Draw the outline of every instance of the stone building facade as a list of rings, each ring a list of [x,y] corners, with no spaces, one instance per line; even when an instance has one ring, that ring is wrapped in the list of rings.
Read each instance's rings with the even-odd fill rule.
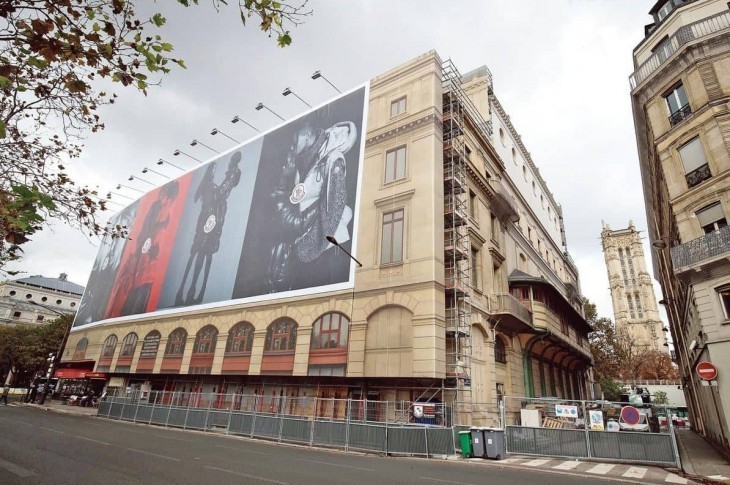
[[[730,209],[730,51],[730,11],[726,2],[717,0],[671,1],[656,2],[650,12],[654,21],[645,27],[645,37],[633,51],[635,71],[630,78],[631,94],[648,224],[648,234],[656,250],[653,254],[654,274],[658,277],[663,293],[661,303],[666,305],[674,345],[693,426],[719,448],[730,454],[728,427],[730,420],[730,378],[725,370],[730,368],[730,308],[727,293],[730,283],[730,230],[726,222]],[[696,372],[697,363],[710,360],[720,371],[715,383],[702,380]]]
[[[84,287],[75,283],[68,281],[66,273],[62,273],[58,278],[51,278],[38,275],[0,282],[0,324],[30,323],[37,324],[52,320],[64,313],[73,314],[75,313],[84,291]]]
[[[622,329],[631,338],[632,344],[638,351],[655,350],[667,350],[664,344],[663,325],[660,319],[651,277],[647,270],[641,238],[631,220],[628,228],[613,230],[604,222],[601,238],[607,269],[614,313],[614,321],[617,330]]]
[[[485,66],[463,75],[433,50],[372,79],[370,85],[356,257],[364,264],[356,272],[354,289],[228,306],[214,310],[190,308],[163,315],[148,314],[72,331],[63,356],[63,366],[107,373],[110,386],[145,386],[154,390],[257,394],[265,398],[309,396],[403,402],[440,402],[456,405],[468,423],[497,423],[497,402],[505,395],[588,397],[591,359],[587,335],[591,330],[584,318],[577,269],[566,249],[561,210],[495,94],[491,75]],[[335,345],[321,348],[317,339],[324,327],[338,334]],[[272,336],[281,334],[287,351],[271,349]]]

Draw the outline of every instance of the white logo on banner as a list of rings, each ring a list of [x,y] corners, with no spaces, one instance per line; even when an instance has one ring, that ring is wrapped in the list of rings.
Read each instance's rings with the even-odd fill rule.
[[[211,232],[214,228],[216,225],[216,219],[215,215],[210,215],[207,219],[203,229],[206,234]]]
[[[144,254],[146,254],[149,250],[152,244],[152,242],[151,238],[148,237],[145,241],[142,247],[141,252]]]
[[[292,204],[297,204],[303,200],[306,194],[306,190],[303,183],[299,183],[293,189],[289,199]]]

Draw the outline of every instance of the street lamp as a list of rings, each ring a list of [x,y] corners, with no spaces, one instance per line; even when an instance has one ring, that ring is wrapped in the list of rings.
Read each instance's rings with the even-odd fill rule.
[[[258,111],[265,108],[267,110],[279,118],[283,121],[285,121],[285,119],[278,114],[266,106],[261,102],[260,102],[256,105],[255,109]]]
[[[60,345],[57,352],[55,354],[51,353],[47,359],[50,363],[46,376],[46,383],[38,405],[43,405],[49,391],[51,381],[60,360],[61,355],[66,344],[72,326],[70,323],[67,327]],[[44,308],[60,316],[64,316],[69,313],[60,312],[50,307],[43,305],[31,300],[28,301],[32,304]]]
[[[331,235],[327,235],[326,240],[346,253],[353,261],[357,263],[359,267],[363,266],[353,255],[341,246],[335,238],[335,237]]]
[[[333,88],[339,93],[341,94],[341,91],[334,85],[318,70],[312,74],[311,79],[315,80],[321,77],[323,79]]]
[[[678,240],[674,238],[671,238],[663,236],[661,237],[651,243],[653,248],[657,249],[662,250],[667,248],[669,244],[674,242],[678,242]]]
[[[170,177],[166,175],[149,168],[145,167],[144,167],[142,171],[142,173],[146,174],[146,173],[150,172],[158,175],[164,177],[164,178],[169,180],[171,178]]]
[[[181,150],[177,149],[173,152],[174,157],[175,156],[180,156],[178,155],[182,154],[198,162],[198,163],[202,163],[202,161],[188,154]]]
[[[120,190],[123,187],[132,190],[142,193],[145,193],[142,190],[132,187],[121,184],[117,184],[116,189],[116,190]]]
[[[231,121],[232,125],[240,121],[241,122],[258,132],[260,132],[260,130],[246,121],[241,118],[237,115],[235,115],[233,119]]]
[[[172,166],[184,172],[186,170],[171,162],[169,162],[161,158],[160,158],[157,163],[157,165],[162,166],[163,164],[167,164]]]
[[[132,175],[130,175],[128,179],[130,181],[138,180],[146,183],[154,187],[156,185],[151,182],[147,181],[147,180],[140,177],[136,177]]]
[[[219,133],[224,136],[236,143],[240,143],[239,141],[233,138],[222,131],[214,127],[210,133],[210,135],[214,136]]]
[[[194,138],[190,144],[190,146],[195,146],[199,145],[203,146],[216,153],[219,154],[220,152],[201,142]]]
[[[282,93],[282,95],[286,97],[290,94],[292,94],[303,103],[310,108],[312,108],[313,107],[294,92],[288,87],[287,86]]]

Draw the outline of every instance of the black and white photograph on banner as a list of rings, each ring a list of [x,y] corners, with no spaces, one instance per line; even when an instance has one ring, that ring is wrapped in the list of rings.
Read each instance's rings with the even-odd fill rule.
[[[124,248],[128,241],[126,237],[107,235],[102,241],[95,261],[82,299],[73,326],[77,327],[85,325],[101,319],[103,317],[122,257]],[[130,229],[140,202],[136,201],[123,209],[109,220],[109,226]]]
[[[251,214],[241,254],[233,297],[240,298],[281,293],[348,282],[351,274],[351,259],[326,239],[332,235],[341,247],[349,251],[352,244],[361,156],[365,90],[364,86],[265,135],[251,207]]]

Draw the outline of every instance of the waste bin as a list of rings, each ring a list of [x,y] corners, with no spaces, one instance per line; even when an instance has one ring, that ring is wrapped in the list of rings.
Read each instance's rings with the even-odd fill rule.
[[[459,438],[462,455],[463,458],[471,458],[473,455],[473,450],[471,442],[471,431],[459,431]]]
[[[473,451],[473,457],[486,458],[484,442],[484,437],[483,428],[474,427],[470,428],[471,436],[471,443]]]
[[[503,459],[506,452],[505,445],[504,429],[496,428],[482,428],[485,453],[485,458],[490,458],[498,460]]]

